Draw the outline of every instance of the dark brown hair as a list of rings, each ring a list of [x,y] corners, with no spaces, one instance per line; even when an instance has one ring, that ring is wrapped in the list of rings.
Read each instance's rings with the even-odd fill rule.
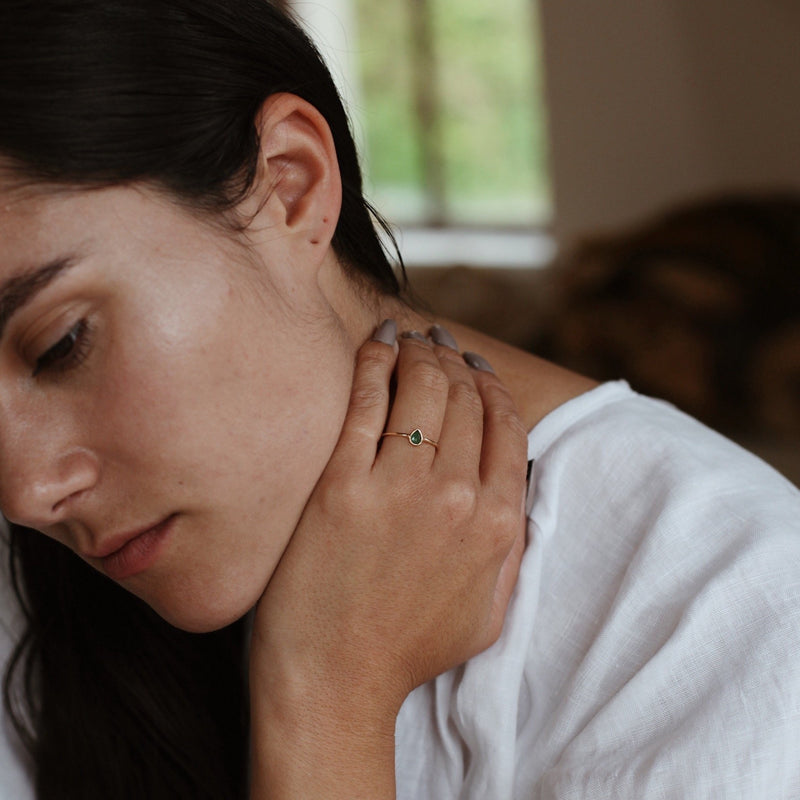
[[[306,35],[279,10],[262,0],[5,0],[0,6],[0,155],[22,179],[92,187],[146,180],[167,190],[177,199],[209,213],[227,211],[249,192],[255,175],[259,146],[254,120],[261,103],[274,92],[294,92],[322,112],[333,134],[343,185],[343,204],[332,245],[345,269],[384,294],[399,294],[399,283],[376,232],[374,211],[364,198],[358,161],[347,118],[329,73]],[[26,628],[7,669],[4,686],[6,707],[32,757],[39,800],[102,798],[221,800],[246,796],[247,722],[243,622],[212,634],[189,634],[171,628],[147,606],[95,572],[65,548],[35,532],[11,524],[9,546],[13,585],[24,610]]]

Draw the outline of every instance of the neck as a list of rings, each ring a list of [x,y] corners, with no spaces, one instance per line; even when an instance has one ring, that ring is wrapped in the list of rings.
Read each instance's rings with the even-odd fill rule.
[[[597,386],[595,382],[456,322],[433,314],[421,314],[397,297],[378,296],[366,297],[362,286],[358,291],[331,254],[328,269],[323,270],[325,295],[337,314],[354,349],[370,338],[382,320],[389,318],[396,320],[399,332],[416,330],[427,336],[432,325],[437,323],[448,329],[455,338],[461,352],[468,351],[476,352],[487,359],[511,393],[524,424],[529,431],[548,413],[568,400]]]
[[[397,321],[399,331],[416,330],[427,335],[431,326],[437,323],[448,329],[454,336],[461,351],[473,351],[485,357],[510,391],[525,425],[530,430],[548,413],[570,399],[595,387],[596,382],[451,320],[434,315],[422,315],[395,298],[386,298],[381,301],[376,313],[370,317],[366,331],[362,330],[360,341],[365,341],[382,319],[392,318]]]

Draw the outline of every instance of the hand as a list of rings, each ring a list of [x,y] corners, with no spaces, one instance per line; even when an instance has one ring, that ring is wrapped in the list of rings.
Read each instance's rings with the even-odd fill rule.
[[[412,689],[483,650],[498,639],[524,547],[525,432],[508,393],[493,373],[468,367],[456,350],[407,337],[395,347],[374,340],[365,344],[358,354],[350,405],[339,441],[256,612],[251,650],[251,691],[257,725],[266,724],[254,745],[280,749],[297,732],[306,776],[335,752],[337,766],[362,751],[366,761],[374,745],[388,755],[395,715]],[[384,431],[409,432],[417,428],[439,444],[414,447],[404,437],[380,437]],[[279,780],[272,765],[260,762],[270,774],[272,795]],[[390,378],[396,370],[397,392],[390,409]],[[333,797],[331,783],[324,784],[325,797]],[[363,769],[356,783],[364,787]]]

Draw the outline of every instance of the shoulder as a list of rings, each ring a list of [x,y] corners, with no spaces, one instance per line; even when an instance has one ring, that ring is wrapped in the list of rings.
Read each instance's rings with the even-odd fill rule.
[[[540,497],[564,497],[576,513],[613,509],[627,519],[639,514],[659,523],[677,513],[686,524],[710,517],[736,523],[748,518],[758,527],[783,521],[796,530],[800,505],[800,491],[757,457],[668,404],[636,394],[623,382],[606,384],[559,407],[534,428],[529,437],[529,457],[535,459],[536,485]]]
[[[609,384],[558,410],[531,433],[531,446],[536,459],[530,517],[531,556],[537,552],[544,581],[555,588],[540,608],[555,630],[569,623],[578,642],[594,641],[601,633],[623,637],[635,630],[634,645],[609,663],[645,658],[648,649],[674,635],[680,623],[693,622],[685,631],[702,636],[734,626],[729,642],[744,648],[747,629],[738,625],[743,619],[769,621],[771,631],[757,630],[763,637],[788,628],[800,643],[800,492],[765,463],[667,404],[633,394],[624,384]]]
[[[800,574],[800,501],[797,490],[762,462],[671,407],[635,394],[625,384],[607,384],[570,400],[545,416],[530,433],[528,454],[535,460],[530,497],[528,545],[501,639],[489,650],[412,694],[398,721],[398,796],[538,797],[549,800],[592,797],[645,798],[671,797],[788,798],[800,795]]]
[[[534,682],[544,677],[553,698],[549,716],[541,719],[543,742],[560,740],[564,748],[543,776],[544,797],[569,797],[608,792],[620,797],[678,796],[787,797],[800,790],[800,779],[792,755],[800,745],[800,493],[765,463],[668,405],[636,395],[623,385],[611,384],[557,410],[531,433],[531,448],[536,459],[536,484],[531,516],[532,546],[539,551],[542,582],[529,674]]]

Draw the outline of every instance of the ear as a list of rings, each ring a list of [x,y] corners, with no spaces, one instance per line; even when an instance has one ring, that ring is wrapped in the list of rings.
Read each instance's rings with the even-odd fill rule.
[[[308,102],[293,94],[281,93],[267,97],[255,119],[260,141],[260,159],[254,190],[238,211],[248,214],[256,227],[269,227],[272,233],[292,236],[296,243],[326,251],[335,230],[341,207],[342,187],[336,152],[330,128],[321,113]]]

